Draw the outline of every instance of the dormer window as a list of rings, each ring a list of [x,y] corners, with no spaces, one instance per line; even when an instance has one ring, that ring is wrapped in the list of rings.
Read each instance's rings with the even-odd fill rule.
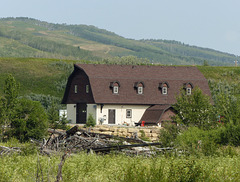
[[[187,95],[191,95],[191,88],[187,88],[186,91],[186,93]]]
[[[143,87],[138,87],[138,94],[143,94]]]
[[[162,89],[162,93],[163,95],[167,95],[167,87],[165,85]]]
[[[193,84],[189,82],[184,84],[184,88],[186,91],[186,95],[191,95],[193,87]]]
[[[169,86],[168,82],[163,82],[159,84],[159,88],[161,92],[163,95],[167,95],[168,94],[168,90]]]
[[[110,87],[112,90],[113,94],[118,94],[119,92],[120,83],[117,81],[112,82],[110,83]]]
[[[142,95],[143,94],[144,84],[143,82],[136,82],[134,85],[135,90],[136,88],[137,94]]]
[[[118,94],[118,86],[114,86],[113,88],[113,92],[114,94]]]

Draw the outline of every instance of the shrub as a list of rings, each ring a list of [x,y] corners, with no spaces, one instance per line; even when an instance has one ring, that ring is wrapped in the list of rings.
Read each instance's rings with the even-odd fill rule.
[[[208,156],[211,155],[215,155],[217,151],[217,144],[216,142],[218,138],[218,129],[212,130],[206,130],[200,129],[196,127],[189,127],[188,130],[181,134],[177,136],[176,143],[179,149],[180,149],[186,152],[186,153],[198,155],[201,154]]]
[[[233,123],[229,123],[224,126],[226,127],[222,127],[219,129],[218,136],[219,134],[218,140],[218,144],[225,145],[240,146],[240,127],[239,123],[238,125],[231,124]]]
[[[180,130],[180,129],[177,125],[170,123],[166,123],[168,124],[165,124],[163,129],[161,129],[159,136],[159,140],[162,144],[163,147],[173,147],[178,134],[179,134]]]
[[[139,131],[141,135],[139,138],[145,141],[150,141],[150,140],[146,135],[144,131],[145,130],[139,130]]]
[[[90,113],[88,116],[87,122],[86,123],[86,127],[90,127],[90,126],[94,127],[96,124],[95,119],[94,119],[92,114]]]

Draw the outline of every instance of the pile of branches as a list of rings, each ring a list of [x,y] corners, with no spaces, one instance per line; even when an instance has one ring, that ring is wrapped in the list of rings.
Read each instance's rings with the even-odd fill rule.
[[[90,132],[89,131],[78,128],[78,126],[75,126],[69,130],[65,131],[59,131],[51,129],[47,130],[51,134],[47,141],[46,139],[41,146],[41,152],[50,155],[58,151],[65,151],[78,152],[83,151],[100,153],[108,153],[111,151],[120,151],[125,153],[134,154],[138,154],[142,153],[147,154],[152,154],[158,151],[164,151],[172,148],[158,148],[154,146],[161,146],[161,143],[148,143],[140,139],[136,135],[132,138],[119,137],[112,135],[102,134]]]

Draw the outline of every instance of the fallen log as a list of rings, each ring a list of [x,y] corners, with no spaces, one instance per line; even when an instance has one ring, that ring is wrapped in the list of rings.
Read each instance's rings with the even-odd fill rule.
[[[144,147],[148,146],[146,147],[161,145],[161,143],[143,143],[141,144],[124,145],[121,145],[111,146],[96,148],[92,148],[90,149],[96,152],[109,152],[113,150],[121,150],[126,148],[141,147],[146,146]]]
[[[67,136],[74,135],[78,130],[78,126],[77,125],[75,126],[70,129],[66,131]]]

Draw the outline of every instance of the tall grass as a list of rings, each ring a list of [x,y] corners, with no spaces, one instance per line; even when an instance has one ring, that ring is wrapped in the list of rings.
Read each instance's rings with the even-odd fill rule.
[[[146,158],[141,156],[131,157],[124,155],[114,155],[116,154],[102,155],[81,153],[79,154],[74,154],[68,157],[63,167],[63,181],[73,182],[82,181],[94,181],[99,182],[104,181],[133,181],[131,182],[167,181],[240,181],[239,166],[240,168],[240,156],[203,157],[199,158],[193,156],[185,157],[173,157],[159,156]],[[18,155],[4,156],[0,158],[0,181],[36,181],[37,175],[40,180],[47,181],[54,181],[56,178],[58,167],[61,156],[57,155],[50,157],[40,155],[35,153],[36,154],[24,155]]]

